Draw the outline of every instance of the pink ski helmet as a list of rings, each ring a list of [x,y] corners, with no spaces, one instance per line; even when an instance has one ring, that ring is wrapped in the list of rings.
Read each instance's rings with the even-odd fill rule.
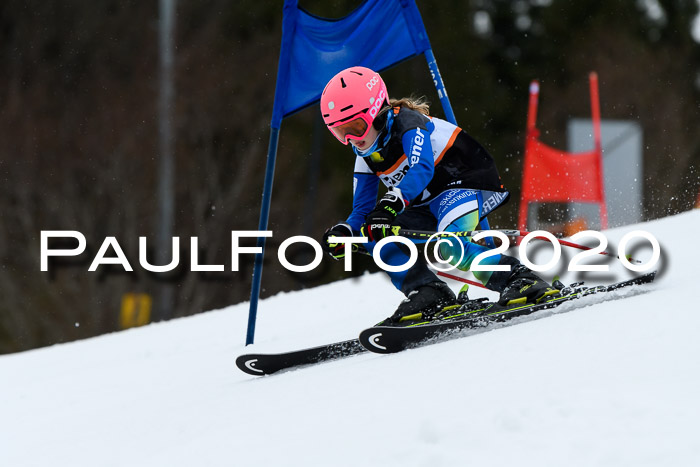
[[[339,141],[346,145],[349,143],[349,139],[361,140],[365,138],[374,120],[385,103],[389,104],[387,88],[379,74],[368,68],[356,66],[344,70],[335,75],[327,84],[321,96],[320,105],[324,121],[329,129]]]

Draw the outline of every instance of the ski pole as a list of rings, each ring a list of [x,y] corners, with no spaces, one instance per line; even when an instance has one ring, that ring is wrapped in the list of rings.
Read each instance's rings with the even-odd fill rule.
[[[486,232],[486,230],[479,230],[455,232],[439,232],[405,229],[397,226],[392,229],[394,234],[403,236],[410,239],[423,240],[428,240],[431,236],[434,239],[440,239],[452,237],[472,237],[481,232]],[[528,231],[505,229],[491,229],[494,231],[501,232],[507,236],[518,237],[524,237],[532,233]],[[582,250],[592,250],[593,248],[589,247],[565,240],[557,239],[560,244],[566,246]],[[613,257],[618,257],[606,251],[602,251],[597,254]],[[627,258],[631,263],[642,264],[641,261],[629,257]],[[547,240],[547,237],[538,236],[534,239]]]
[[[453,280],[462,282],[471,285],[479,287],[484,289],[489,290],[486,286],[479,282],[464,278],[460,276],[454,275],[441,271],[437,271],[437,275],[445,277]]]
[[[556,240],[562,245],[582,250],[591,250],[594,248],[582,245],[565,240],[561,239]],[[616,258],[617,255],[610,253],[606,251],[599,251],[598,254]],[[643,263],[639,260],[628,257],[628,262],[639,264]],[[522,231],[519,236],[526,236],[532,232]],[[534,238],[536,239],[547,240],[547,237],[539,237],[539,236]]]
[[[421,240],[426,240],[432,237],[435,239],[454,237],[471,237],[482,232],[493,231],[497,231],[509,236],[523,236],[530,233],[518,230],[501,230],[497,229],[450,232],[445,231],[440,232],[406,229],[399,226],[395,226],[391,228],[394,235],[399,235],[410,239]]]
[[[488,290],[491,290],[479,282],[475,281],[459,276],[454,275],[438,270],[436,274],[444,277],[478,287]],[[373,256],[363,245],[357,244],[352,244],[352,251],[367,256]]]
[[[408,229],[397,226],[393,226],[392,231],[393,235],[400,235],[410,239],[422,240],[435,239],[454,237],[471,237],[481,232],[485,232],[488,230],[481,230],[450,232],[438,232]],[[485,289],[490,290],[481,283],[438,270],[438,275],[479,287]],[[533,232],[516,230],[510,229],[491,229],[509,236],[520,237],[525,237]],[[571,242],[564,240],[556,239],[562,245],[583,250],[592,250],[593,248]],[[371,253],[361,245],[353,244],[353,250],[367,256],[371,256]],[[599,254],[612,257],[616,257],[616,255],[603,251],[597,253]],[[641,264],[641,261],[628,257],[627,259],[632,263]],[[548,240],[546,237],[538,236],[534,239],[544,240]]]

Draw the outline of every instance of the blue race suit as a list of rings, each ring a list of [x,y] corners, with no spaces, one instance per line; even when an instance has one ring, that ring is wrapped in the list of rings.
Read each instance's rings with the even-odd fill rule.
[[[385,126],[373,148],[366,154],[359,153],[355,163],[353,209],[346,221],[356,233],[374,206],[380,181],[390,188],[398,187],[409,205],[397,218],[394,224],[408,229],[450,231],[473,231],[489,212],[506,202],[509,195],[502,185],[493,159],[481,145],[460,128],[444,120],[429,117],[410,109],[397,107],[379,116],[385,119]],[[406,294],[420,286],[438,279],[420,257],[418,262],[405,272],[389,272],[393,285]],[[464,256],[456,239],[449,245],[441,244],[441,257],[446,258],[453,257],[452,264],[463,270],[468,270],[473,259],[486,248],[463,238]],[[406,247],[392,242],[381,249],[381,259],[388,265],[403,265],[409,258]],[[475,272],[475,276],[487,286],[492,272]],[[485,259],[484,264],[499,263],[500,254]],[[374,242],[366,245],[374,253]]]

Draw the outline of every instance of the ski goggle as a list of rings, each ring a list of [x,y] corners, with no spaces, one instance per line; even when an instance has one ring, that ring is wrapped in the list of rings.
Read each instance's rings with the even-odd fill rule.
[[[336,123],[327,126],[329,129],[338,140],[345,145],[349,144],[349,139],[360,140],[365,138],[371,126],[368,113],[364,111],[353,116],[350,120],[336,122]]]

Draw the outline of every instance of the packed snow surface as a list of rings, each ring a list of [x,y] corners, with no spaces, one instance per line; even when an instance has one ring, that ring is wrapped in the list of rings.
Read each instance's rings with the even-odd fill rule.
[[[652,233],[661,243],[660,276],[655,283],[622,299],[562,310],[548,317],[393,355],[366,354],[259,378],[240,373],[233,361],[241,353],[286,351],[356,337],[360,330],[388,315],[402,298],[382,274],[370,274],[305,291],[280,294],[260,302],[255,346],[244,347],[248,303],[189,317],[81,341],[0,357],[0,461],[3,466],[412,466],[700,466],[700,308],[697,296],[699,210],[664,219],[605,232],[613,250],[624,233],[641,229]],[[608,283],[633,277],[615,262],[610,273],[586,273],[588,283]],[[652,255],[649,248],[637,248],[634,254],[644,260]],[[541,248],[542,264],[551,256],[551,249]],[[565,282],[578,279],[570,273],[561,276]],[[485,293],[472,287],[474,297]],[[449,281],[456,291],[461,284]]]

